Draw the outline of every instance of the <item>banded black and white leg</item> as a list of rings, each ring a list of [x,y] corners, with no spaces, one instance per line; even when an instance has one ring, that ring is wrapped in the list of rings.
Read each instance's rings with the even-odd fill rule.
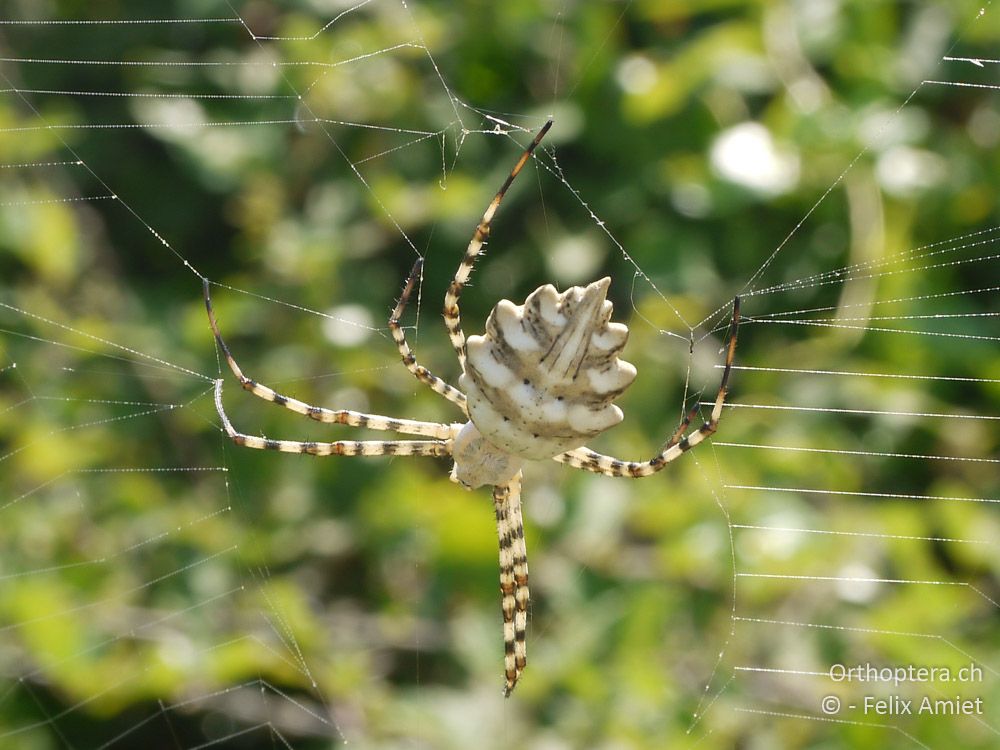
[[[493,494],[499,543],[500,589],[502,597],[505,679],[504,696],[509,697],[526,665],[526,631],[529,597],[527,560],[521,506],[521,472],[507,485],[494,486]]]
[[[255,449],[321,456],[339,455],[344,456],[433,456],[442,457],[451,455],[452,439],[428,440],[391,440],[355,441],[349,440],[327,441],[301,441],[279,440],[245,434],[238,431],[233,427],[222,405],[222,393],[223,379],[215,380],[215,405],[227,436],[238,445]],[[383,418],[375,415],[366,415],[370,420],[365,426],[373,427]]]
[[[418,257],[405,283],[398,302],[390,317],[388,324],[404,365],[416,378],[447,399],[458,406],[468,418],[468,413],[465,394],[442,379],[434,375],[425,367],[417,363],[416,359],[407,341],[400,321],[422,271],[423,259]]]
[[[461,327],[460,312],[458,302],[463,288],[471,276],[476,258],[482,253],[483,246],[488,238],[492,221],[507,191],[553,123],[550,119],[540,130],[525,150],[497,193],[488,206],[476,228],[468,245],[464,256],[446,293],[443,312],[444,319],[448,334],[463,371],[465,367],[466,350],[464,333]]]
[[[626,461],[583,447],[554,456],[554,460],[582,470],[614,477],[646,477],[659,471],[665,466],[702,442],[717,430],[725,402],[731,369],[735,354],[740,316],[740,301],[738,297],[734,300],[731,327],[722,379],[709,420],[703,423],[699,429],[687,436],[683,434],[693,418],[694,410],[683,420],[679,428],[654,457],[647,461]]]
[[[204,280],[204,297],[210,323],[217,343],[229,367],[244,389],[262,399],[319,422],[344,425],[435,438],[421,441],[339,441],[327,442],[274,440],[243,434],[234,429],[222,405],[222,378],[215,382],[215,404],[227,435],[238,444],[253,448],[319,455],[450,455],[450,443],[457,427],[447,424],[394,418],[348,410],[334,410],[312,405],[285,395],[246,376],[242,371],[221,334],[210,299],[209,281]]]

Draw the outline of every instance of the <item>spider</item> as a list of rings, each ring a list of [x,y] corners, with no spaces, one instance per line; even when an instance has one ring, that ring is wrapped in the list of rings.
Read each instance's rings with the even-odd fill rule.
[[[504,195],[551,126],[551,120],[544,125],[521,156],[480,219],[445,297],[443,315],[450,340],[462,370],[457,389],[418,364],[399,322],[422,271],[422,258],[416,261],[387,324],[406,368],[420,381],[458,407],[468,421],[448,424],[409,420],[310,405],[284,395],[244,375],[222,336],[212,308],[208,280],[204,279],[204,297],[210,325],[227,363],[245,391],[317,421],[421,436],[419,440],[305,442],[269,439],[241,433],[233,427],[222,405],[222,378],[215,380],[214,403],[226,434],[238,446],[320,456],[451,456],[455,461],[449,478],[469,489],[491,484],[498,535],[504,647],[504,695],[509,697],[526,665],[526,628],[529,597],[527,561],[521,510],[521,468],[524,461],[552,459],[575,468],[615,477],[651,476],[714,433],[720,421],[735,351],[740,314],[738,296],[734,301],[724,371],[710,417],[698,430],[685,434],[698,409],[696,405],[654,457],[646,461],[625,461],[585,448],[586,441],[623,420],[622,411],[611,402],[635,379],[636,368],[617,357],[629,334],[626,325],[609,322],[613,306],[606,299],[610,278],[558,293],[552,285],[540,286],[520,307],[502,299],[490,313],[484,335],[466,337],[460,323],[459,298],[490,233],[492,221]]]

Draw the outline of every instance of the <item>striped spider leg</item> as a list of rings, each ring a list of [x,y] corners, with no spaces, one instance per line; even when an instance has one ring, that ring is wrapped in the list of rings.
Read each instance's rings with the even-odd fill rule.
[[[317,455],[363,455],[368,456],[397,455],[446,456],[451,455],[451,443],[455,430],[453,425],[387,417],[348,410],[334,410],[312,405],[284,395],[246,376],[237,363],[221,334],[211,302],[209,282],[206,278],[203,283],[204,299],[211,327],[217,343],[229,367],[244,389],[256,396],[317,421],[434,438],[430,440],[378,441],[357,441],[343,440],[327,442],[276,440],[239,433],[232,425],[222,405],[222,378],[215,381],[215,405],[226,433],[235,444],[251,448]]]
[[[493,218],[507,191],[553,123],[551,119],[546,122],[526,149],[488,206],[474,232],[473,236],[468,245],[464,256],[446,293],[443,313],[446,327],[455,352],[461,366],[465,370],[466,354],[466,338],[461,326],[458,302],[463,288],[471,276],[476,258],[481,254],[483,246],[489,236]]]
[[[663,446],[657,455],[647,461],[626,461],[602,454],[585,447],[581,447],[555,456],[554,460],[576,468],[613,477],[643,477],[652,475],[716,432],[720,421],[728,389],[728,383],[735,353],[740,316],[740,298],[736,297],[733,304],[733,311],[722,379],[710,417],[698,430],[687,436],[683,435],[697,411],[697,406],[687,416],[673,435]]]
[[[492,488],[499,543],[500,587],[502,598],[505,680],[504,696],[509,697],[526,665],[526,627],[529,598],[527,558],[521,509],[521,471],[509,484]]]
[[[398,302],[389,319],[388,325],[404,365],[417,379],[458,406],[466,417],[468,416],[465,394],[431,373],[426,367],[419,365],[405,337],[405,333],[399,322],[422,271],[423,259],[418,257],[405,283]]]

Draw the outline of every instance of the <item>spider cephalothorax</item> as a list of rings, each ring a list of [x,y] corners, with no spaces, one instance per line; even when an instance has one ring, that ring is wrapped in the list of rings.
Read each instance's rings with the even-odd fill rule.
[[[421,436],[421,440],[307,442],[269,439],[237,432],[222,407],[222,379],[215,383],[215,404],[225,432],[235,443],[246,447],[316,455],[402,455],[451,456],[454,460],[451,478],[469,488],[492,484],[498,533],[504,640],[505,695],[509,695],[525,667],[528,577],[520,498],[522,462],[551,459],[588,471],[618,477],[639,477],[651,475],[715,432],[722,413],[735,350],[740,300],[735,300],[722,380],[710,417],[699,429],[684,435],[698,408],[688,415],[654,457],[646,461],[625,461],[584,448],[586,441],[623,420],[622,411],[611,402],[635,380],[636,368],[617,357],[629,336],[626,325],[610,322],[612,307],[606,298],[610,278],[558,293],[552,285],[539,286],[521,306],[503,299],[489,315],[485,335],[464,338],[457,301],[490,232],[491,221],[509,187],[550,127],[551,120],[537,134],[487,208],[474,233],[445,297],[444,320],[463,374],[458,378],[465,394],[417,364],[399,321],[422,270],[422,258],[417,260],[388,323],[405,367],[419,380],[456,405],[469,421],[446,424],[394,418],[314,406],[281,394],[245,376],[223,340],[212,309],[207,278],[204,282],[205,301],[212,330],[229,366],[246,391],[318,421]]]

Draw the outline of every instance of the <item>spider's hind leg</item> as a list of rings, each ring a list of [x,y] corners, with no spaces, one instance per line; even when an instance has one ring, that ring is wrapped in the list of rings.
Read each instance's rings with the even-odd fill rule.
[[[464,287],[471,276],[476,258],[482,253],[484,245],[489,236],[492,220],[510,186],[530,158],[533,152],[554,123],[550,118],[527,147],[510,173],[488,206],[478,224],[468,245],[464,256],[446,293],[443,312],[445,324],[456,355],[464,371],[466,354],[466,338],[461,326],[459,298]]]
[[[418,258],[413,267],[406,281],[397,304],[390,317],[388,324],[404,365],[417,379],[461,408],[464,414],[468,416],[465,395],[459,390],[433,374],[425,367],[417,363],[414,355],[407,342],[400,320],[422,271],[423,258]]]

